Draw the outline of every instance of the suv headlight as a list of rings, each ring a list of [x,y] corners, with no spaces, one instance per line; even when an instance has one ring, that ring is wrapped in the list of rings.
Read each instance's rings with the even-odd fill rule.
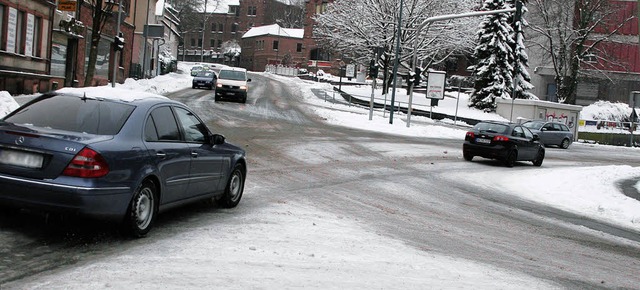
[[[247,90],[247,86],[245,85],[239,87],[241,88],[239,89],[243,90]]]

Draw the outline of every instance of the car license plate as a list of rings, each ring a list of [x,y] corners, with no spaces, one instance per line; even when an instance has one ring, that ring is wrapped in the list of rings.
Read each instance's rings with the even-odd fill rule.
[[[491,143],[491,139],[477,138],[476,139],[476,143],[489,144]]]
[[[43,164],[44,157],[42,155],[34,153],[24,152],[13,150],[2,150],[0,153],[0,163],[3,164],[32,168],[41,168]]]

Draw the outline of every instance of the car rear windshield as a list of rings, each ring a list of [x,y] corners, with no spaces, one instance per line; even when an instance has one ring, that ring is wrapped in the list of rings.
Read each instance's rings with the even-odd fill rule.
[[[68,131],[102,135],[114,135],[118,133],[136,106],[116,102],[82,98],[73,96],[52,96],[54,97],[44,98],[25,107],[2,119],[7,122]]]
[[[219,74],[219,79],[223,79],[236,80],[245,81],[246,79],[246,72],[242,71],[222,70],[221,70]]]
[[[502,133],[508,132],[509,128],[510,127],[504,124],[490,123],[484,123],[482,122],[477,124],[474,127],[474,129],[480,132]]]
[[[213,74],[215,73],[208,71],[201,71],[197,73],[197,76],[200,77],[213,77]]]

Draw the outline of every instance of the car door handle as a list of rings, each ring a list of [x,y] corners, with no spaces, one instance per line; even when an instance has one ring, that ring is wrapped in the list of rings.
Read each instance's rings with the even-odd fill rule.
[[[157,152],[156,155],[157,157],[164,158],[166,157],[166,154],[162,152]]]
[[[198,157],[198,153],[196,152],[191,152],[191,155],[193,158],[197,158]]]

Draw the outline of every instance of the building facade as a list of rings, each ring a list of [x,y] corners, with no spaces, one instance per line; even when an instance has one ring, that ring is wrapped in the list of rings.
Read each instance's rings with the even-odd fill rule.
[[[638,18],[636,17],[626,23],[612,35],[598,45],[599,51],[607,53],[602,55],[592,54],[583,60],[577,86],[576,105],[588,105],[600,100],[629,103],[629,96],[632,91],[640,91],[640,60]],[[531,43],[527,44],[530,63],[530,74],[532,78],[531,82],[535,87],[532,92],[541,99],[557,102],[556,93],[557,88],[555,80],[555,73],[552,65],[544,52]],[[615,13],[611,15],[613,23],[623,23],[628,17],[637,15],[638,5],[637,0],[612,0],[608,2],[615,8]],[[608,35],[616,25],[599,27],[594,31],[599,36]],[[525,36],[531,40],[536,38],[535,32],[525,29]],[[529,22],[537,22],[536,15],[532,13],[529,17]],[[576,16],[575,20],[579,20],[577,8],[574,8]]]
[[[303,29],[288,29],[280,27],[277,23],[270,25],[251,28],[248,32],[243,35],[241,43],[242,50],[244,52],[240,62],[240,66],[253,71],[263,71],[267,65],[280,65],[292,67],[306,67],[306,52],[303,48]]]
[[[53,19],[56,11],[54,2],[47,0],[33,0],[29,1],[9,0],[0,0],[0,90],[7,91],[12,94],[28,94],[46,91],[50,90],[55,77],[50,74],[51,58],[51,35]]]

